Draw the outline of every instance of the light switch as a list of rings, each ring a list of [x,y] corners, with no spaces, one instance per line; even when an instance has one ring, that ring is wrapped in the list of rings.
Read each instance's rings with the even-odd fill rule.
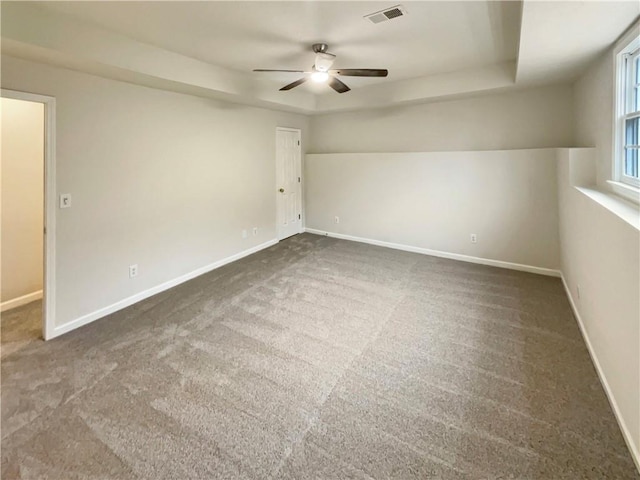
[[[67,208],[71,207],[71,194],[61,194],[59,198],[59,208]]]

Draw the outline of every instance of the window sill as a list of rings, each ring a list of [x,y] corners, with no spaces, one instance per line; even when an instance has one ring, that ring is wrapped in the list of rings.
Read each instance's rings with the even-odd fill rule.
[[[632,226],[640,232],[640,212],[639,205],[631,202],[612,194],[590,188],[578,187],[574,187],[583,194],[602,206]]]
[[[636,187],[623,183],[615,181],[609,180],[607,182],[610,187],[615,194],[620,196],[636,204],[640,204],[640,190]]]

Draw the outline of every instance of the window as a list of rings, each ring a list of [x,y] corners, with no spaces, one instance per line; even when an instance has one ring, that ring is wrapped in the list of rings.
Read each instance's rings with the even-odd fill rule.
[[[640,144],[640,39],[635,33],[636,29],[634,27],[632,42],[623,43],[616,56],[616,78],[617,92],[614,161],[614,180],[638,188],[640,184],[640,167],[639,162]]]

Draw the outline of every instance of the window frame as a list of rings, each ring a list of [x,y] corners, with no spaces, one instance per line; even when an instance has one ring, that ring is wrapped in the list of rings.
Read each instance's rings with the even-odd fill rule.
[[[640,109],[631,112],[630,109],[635,107],[630,104],[635,100],[633,92],[634,64],[640,57],[640,35],[638,34],[640,23],[636,23],[622,38],[618,43],[614,51],[614,83],[615,89],[614,122],[612,176],[612,185],[618,193],[631,193],[635,198],[640,190],[640,178],[629,176],[624,173],[625,157],[625,136],[626,122],[631,119],[640,117]],[[622,192],[617,187],[621,187],[628,192]],[[638,87],[636,95],[640,95],[640,89]],[[640,84],[640,75],[636,82]]]

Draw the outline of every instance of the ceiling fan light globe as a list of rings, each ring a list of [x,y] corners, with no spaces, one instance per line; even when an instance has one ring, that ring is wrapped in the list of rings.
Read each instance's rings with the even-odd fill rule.
[[[316,70],[325,72],[330,69],[335,59],[335,55],[327,53],[316,53],[315,64],[314,66]]]
[[[321,83],[327,81],[329,77],[329,73],[322,71],[316,71],[311,74],[311,80],[317,83]]]

